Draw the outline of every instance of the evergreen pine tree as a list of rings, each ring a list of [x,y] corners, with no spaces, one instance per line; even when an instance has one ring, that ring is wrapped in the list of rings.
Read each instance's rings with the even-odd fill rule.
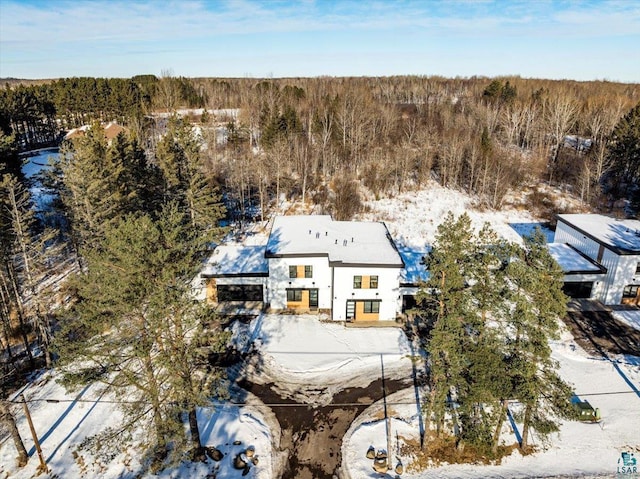
[[[87,271],[77,282],[79,301],[64,323],[58,342],[69,384],[85,383],[100,379],[121,392],[128,400],[124,408],[131,426],[136,421],[149,427],[155,457],[161,458],[171,451],[179,455],[188,444],[197,450],[201,447],[195,414],[196,406],[208,405],[221,373],[204,371],[204,359],[212,348],[222,347],[224,339],[215,328],[204,330],[205,320],[215,325],[209,310],[191,296],[189,285],[202,258],[204,238],[191,228],[188,218],[174,203],[163,209],[156,220],[148,214],[129,215],[118,224],[106,227],[103,244],[87,253]],[[186,438],[181,418],[183,413],[189,416],[190,436]],[[213,334],[209,341],[204,341],[204,333]]]
[[[522,440],[522,448],[526,450],[528,446],[529,431],[532,428],[543,437],[559,429],[555,417],[570,416],[570,407],[571,389],[557,374],[557,364],[551,357],[550,340],[557,339],[559,332],[559,318],[566,314],[566,297],[562,291],[563,279],[562,270],[551,256],[546,246],[546,238],[539,229],[532,236],[525,239],[525,247],[515,251],[519,254],[509,265],[507,273],[513,284],[512,297],[514,309],[510,324],[511,328],[510,348],[508,352],[509,368],[507,369],[513,389],[513,394],[525,407]]]
[[[209,180],[205,176],[202,170],[201,149],[201,143],[190,125],[177,117],[172,117],[167,133],[158,144],[156,152],[156,157],[165,182],[165,200],[176,201],[182,210],[188,214],[193,228],[212,237],[219,236],[222,232],[215,220],[221,218],[226,214],[217,187]]]
[[[462,378],[465,367],[465,349],[469,340],[469,323],[475,323],[472,300],[467,281],[467,274],[471,266],[472,256],[472,232],[470,219],[465,213],[456,220],[450,212],[439,227],[433,249],[426,259],[426,265],[430,273],[430,277],[419,299],[423,301],[428,299],[435,310],[430,312],[435,316],[435,322],[427,342],[429,357],[428,361],[430,394],[426,414],[428,424],[433,420],[438,436],[444,428],[447,406],[463,392]]]

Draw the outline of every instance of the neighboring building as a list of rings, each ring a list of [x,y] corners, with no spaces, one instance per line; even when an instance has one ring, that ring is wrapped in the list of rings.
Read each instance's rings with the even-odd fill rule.
[[[114,138],[116,138],[120,133],[128,131],[126,128],[120,125],[115,122],[110,122],[103,125],[104,130],[104,134],[108,144],[110,144]],[[91,126],[92,125],[84,125],[77,128],[72,129],[65,135],[64,140],[72,140],[84,137]]]
[[[565,214],[559,215],[553,243],[549,245],[551,252],[565,272],[565,291],[570,297],[596,299],[608,305],[621,304],[629,304],[640,305],[640,220],[622,220],[602,215],[592,214]]]
[[[356,321],[395,320],[407,304],[406,295],[416,294],[420,275],[416,267],[408,274],[404,262],[384,223],[335,221],[329,216],[281,216],[275,218],[266,246],[218,246],[201,275],[207,279],[207,299],[225,310],[225,304],[229,309],[247,302],[259,302],[272,311],[320,311],[328,313],[335,321]],[[423,280],[427,276],[423,268]]]

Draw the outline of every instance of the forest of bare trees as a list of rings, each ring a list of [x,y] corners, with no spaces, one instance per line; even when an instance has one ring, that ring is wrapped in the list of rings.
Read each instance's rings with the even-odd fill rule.
[[[639,85],[604,82],[585,82],[526,79],[515,77],[492,79],[480,77],[454,79],[412,76],[355,78],[221,79],[199,78],[194,79],[176,78],[168,70],[160,77],[141,75],[128,80],[64,79],[45,85],[5,88],[0,98],[4,134],[30,132],[28,138],[38,138],[38,126],[49,131],[56,116],[59,125],[76,124],[82,119],[117,119],[129,125],[142,145],[156,144],[146,138],[158,133],[151,127],[153,112],[170,112],[180,108],[239,109],[238,118],[225,126],[226,120],[209,114],[191,118],[201,124],[207,148],[204,167],[211,181],[218,181],[231,208],[240,218],[249,214],[263,217],[271,205],[285,197],[315,204],[338,217],[349,217],[359,210],[360,201],[423,187],[431,177],[444,186],[465,190],[488,208],[500,208],[507,193],[517,187],[542,183],[563,187],[586,204],[608,209],[618,197],[602,194],[600,182],[612,165],[606,146],[616,124],[640,99]],[[217,145],[215,126],[227,128],[227,143]],[[28,119],[19,107],[20,102],[30,104]],[[340,206],[346,192],[350,204]],[[41,114],[33,113],[41,103]]]
[[[208,153],[209,171],[217,177],[242,212],[251,198],[263,215],[268,201],[285,196],[315,203],[338,217],[348,217],[355,213],[362,199],[391,195],[423,187],[431,177],[444,186],[463,190],[476,197],[488,208],[500,208],[507,192],[521,186],[542,183],[566,189],[585,204],[604,209],[610,208],[616,198],[604,195],[599,183],[610,167],[611,159],[607,154],[607,142],[616,124],[640,100],[640,91],[636,84],[534,80],[515,78],[490,80],[485,78],[453,79],[426,77],[390,77],[386,78],[334,78],[250,80],[194,79],[195,90],[201,92],[206,105],[212,109],[234,106],[242,110],[227,148],[211,148]],[[345,186],[354,190],[350,196],[351,211],[344,211],[340,205]]]

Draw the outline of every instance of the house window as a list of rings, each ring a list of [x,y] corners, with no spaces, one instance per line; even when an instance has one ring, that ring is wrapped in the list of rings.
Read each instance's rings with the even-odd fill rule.
[[[313,276],[313,269],[312,265],[305,265],[305,278],[312,278]]]
[[[364,301],[363,304],[363,312],[366,313],[379,313],[379,308],[380,302],[378,301]]]
[[[300,289],[287,289],[287,301],[290,302],[301,302],[302,300],[302,290]]]
[[[372,275],[374,276],[370,276],[370,278],[369,287],[372,289],[377,289],[378,287],[378,276],[376,275]]]
[[[297,278],[297,266],[293,265],[289,266],[289,278]]]
[[[362,276],[354,276],[353,281],[353,288],[356,289],[361,289],[362,287]]]
[[[638,262],[636,268],[635,275],[640,275],[640,262]]]
[[[640,285],[626,285],[623,291],[623,298],[635,298],[638,296],[638,292],[640,288]]]

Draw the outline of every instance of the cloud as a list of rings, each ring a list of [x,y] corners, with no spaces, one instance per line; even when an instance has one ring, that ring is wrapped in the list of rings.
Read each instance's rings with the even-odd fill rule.
[[[184,59],[207,58],[210,65],[224,56],[250,65],[251,58],[268,55],[313,53],[316,57],[328,52],[333,55],[372,51],[411,50],[416,57],[428,51],[446,52],[448,44],[457,44],[475,58],[481,45],[487,51],[498,45],[514,49],[520,40],[530,45],[556,45],[559,49],[570,40],[596,38],[604,42],[625,35],[637,36],[640,31],[640,3],[624,0],[537,0],[533,1],[467,0],[218,0],[214,1],[194,0],[0,0],[0,68],[6,76],[6,65],[31,64],[35,70],[38,62],[69,64],[85,68],[101,59],[112,61],[110,68],[115,68],[121,55],[123,64],[137,57],[148,64],[162,61],[161,66],[175,65]]]
[[[199,38],[208,38],[225,35],[350,30],[400,30],[410,28],[428,29],[434,34],[475,34],[503,32],[507,34],[533,34],[537,31],[554,32],[560,35],[566,27],[570,34],[580,33],[579,27],[588,27],[588,34],[621,34],[640,31],[639,8],[629,8],[634,2],[600,2],[593,8],[575,7],[571,4],[536,2],[461,1],[429,2],[414,1],[342,2],[229,0],[225,2],[183,1],[158,2],[154,1],[91,0],[82,2],[65,0],[54,2],[30,3],[2,0],[0,20],[0,43],[10,46],[17,41],[36,46],[48,43],[73,44],[109,42],[121,43],[166,41]]]

